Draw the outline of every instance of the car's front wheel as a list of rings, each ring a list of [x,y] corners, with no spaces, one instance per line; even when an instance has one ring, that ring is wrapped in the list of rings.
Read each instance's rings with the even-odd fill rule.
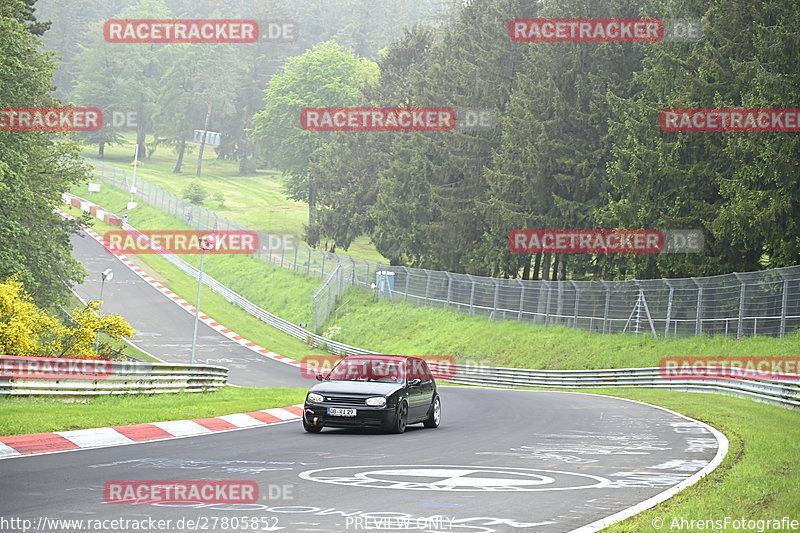
[[[303,418],[303,426],[305,430],[306,431],[310,433],[319,433],[324,428],[320,425],[313,425],[308,423],[305,416]]]
[[[399,405],[397,410],[397,414],[393,425],[391,429],[392,433],[402,433],[405,431],[407,424],[408,411],[408,407],[407,403],[403,401]]]
[[[434,400],[432,405],[430,414],[428,418],[423,423],[424,427],[429,428],[435,428],[439,426],[441,418],[441,404],[440,400],[437,395]]]

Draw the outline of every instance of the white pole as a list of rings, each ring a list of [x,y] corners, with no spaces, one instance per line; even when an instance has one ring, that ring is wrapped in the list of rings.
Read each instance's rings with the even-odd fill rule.
[[[201,260],[200,271],[198,279],[198,286],[196,302],[196,306],[193,337],[192,339],[191,360],[191,364],[195,364],[196,344],[199,316],[200,302],[204,264],[205,248],[201,254]]]
[[[138,160],[139,146],[138,141],[135,146],[134,168],[133,171],[133,183],[131,187],[130,194],[130,202],[134,202],[134,192],[136,184],[136,174],[138,166]]]

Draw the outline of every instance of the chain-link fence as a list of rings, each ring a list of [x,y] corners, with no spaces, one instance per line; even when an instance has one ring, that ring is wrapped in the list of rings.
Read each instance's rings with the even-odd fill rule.
[[[388,266],[310,248],[272,235],[260,233],[262,247],[257,257],[276,265],[327,280],[313,297],[315,304],[314,331],[322,326],[346,288],[352,284],[378,293],[378,297],[395,299],[419,305],[446,308],[494,320],[514,320],[545,325],[557,324],[599,333],[644,333],[657,336],[688,336],[706,334],[741,337],[751,335],[782,336],[800,326],[800,266],[700,278],[612,281],[557,281],[500,279],[405,267]],[[137,177],[135,194],[145,202],[180,218],[196,229],[220,230],[249,229],[178,197]],[[132,173],[92,161],[96,165],[98,178],[124,190],[130,190]]]

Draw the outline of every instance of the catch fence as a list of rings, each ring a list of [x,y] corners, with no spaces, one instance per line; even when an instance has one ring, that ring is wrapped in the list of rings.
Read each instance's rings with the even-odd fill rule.
[[[451,309],[492,320],[511,320],[544,325],[560,325],[603,334],[628,333],[667,336],[721,335],[735,337],[758,335],[781,337],[800,327],[800,265],[763,271],[696,278],[611,281],[556,281],[501,279],[397,266],[389,266],[311,248],[274,235],[259,232],[261,247],[257,256],[265,262],[326,280],[313,296],[315,311],[312,331],[318,333],[348,286],[357,286],[375,293],[381,298],[390,298],[419,305]],[[144,202],[180,218],[197,230],[250,230],[201,206],[195,205],[138,177],[134,195]],[[96,178],[128,192],[134,183],[130,172],[90,160],[96,167]]]

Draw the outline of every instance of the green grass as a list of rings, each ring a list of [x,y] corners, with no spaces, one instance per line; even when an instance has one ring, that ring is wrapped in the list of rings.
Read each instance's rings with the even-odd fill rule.
[[[224,207],[219,207],[215,200],[207,200],[202,206],[252,229],[282,236],[289,236],[292,242],[303,243],[304,224],[308,222],[308,204],[287,199],[283,191],[284,175],[272,170],[261,170],[253,175],[240,176],[238,162],[218,159],[213,147],[207,146],[204,152],[202,177],[198,180],[210,194],[224,194]],[[185,157],[181,175],[172,173],[178,156],[172,148],[160,147],[137,168],[137,176],[180,196],[185,186],[195,179],[196,168],[199,145],[190,143]],[[132,172],[132,162],[134,150],[134,135],[125,135],[127,144],[107,146],[103,163]],[[366,237],[360,237],[354,242],[346,253],[355,257],[381,263],[387,263]],[[84,147],[84,156],[98,159],[96,146]]]
[[[663,531],[668,531],[673,519],[723,519],[726,515],[736,519],[779,519],[785,516],[800,520],[800,500],[796,483],[800,477],[800,412],[726,396],[637,389],[591,389],[577,392],[590,392],[633,399],[669,408],[710,425],[725,434],[729,438],[730,449],[723,463],[713,472],[694,485],[653,508],[604,530],[616,533],[623,532],[656,531],[653,525],[654,518],[663,520]]]
[[[379,351],[409,354],[455,356],[459,359],[511,367],[546,369],[586,369],[657,366],[661,358],[669,356],[796,356],[800,348],[800,331],[781,338],[751,337],[739,339],[704,336],[685,338],[654,338],[649,335],[601,335],[559,326],[537,326],[514,321],[494,322],[449,310],[415,306],[401,301],[375,301],[374,296],[357,289],[351,289],[345,296],[349,303],[327,324],[341,329],[335,340]]]
[[[749,337],[739,339],[704,336],[681,338],[654,338],[648,335],[602,335],[556,326],[537,326],[513,321],[493,322],[450,310],[416,306],[401,301],[377,300],[373,294],[351,287],[323,331],[337,332],[331,335],[334,340],[376,351],[420,355],[451,355],[464,362],[525,368],[558,369],[584,369],[657,366],[664,356],[796,356],[800,349],[800,330],[783,338]],[[208,256],[206,266],[207,272],[261,307],[294,323],[311,323],[313,308],[310,296],[319,286],[319,280],[306,277],[253,258],[238,256]],[[195,282],[159,256],[140,256],[159,278],[189,301],[193,301]],[[141,229],[187,228],[184,223],[154,208],[142,207],[131,212],[129,222]],[[127,200],[125,193],[109,187],[89,198],[112,210],[122,210]],[[250,325],[246,313],[228,326],[250,339]],[[205,300],[203,309],[218,311],[217,305],[231,306],[221,298]],[[286,356],[298,355],[290,346],[284,354],[280,344],[266,344],[255,341]],[[196,265],[200,264],[196,256],[183,256]],[[252,323],[264,328],[261,322],[253,319]],[[225,320],[214,316],[222,323],[228,324]]]
[[[210,417],[280,407],[302,403],[306,393],[306,389],[278,388],[273,389],[225,387],[214,392],[153,395],[119,395],[98,397],[77,402],[54,398],[0,397],[0,436],[5,436],[134,424]]]

